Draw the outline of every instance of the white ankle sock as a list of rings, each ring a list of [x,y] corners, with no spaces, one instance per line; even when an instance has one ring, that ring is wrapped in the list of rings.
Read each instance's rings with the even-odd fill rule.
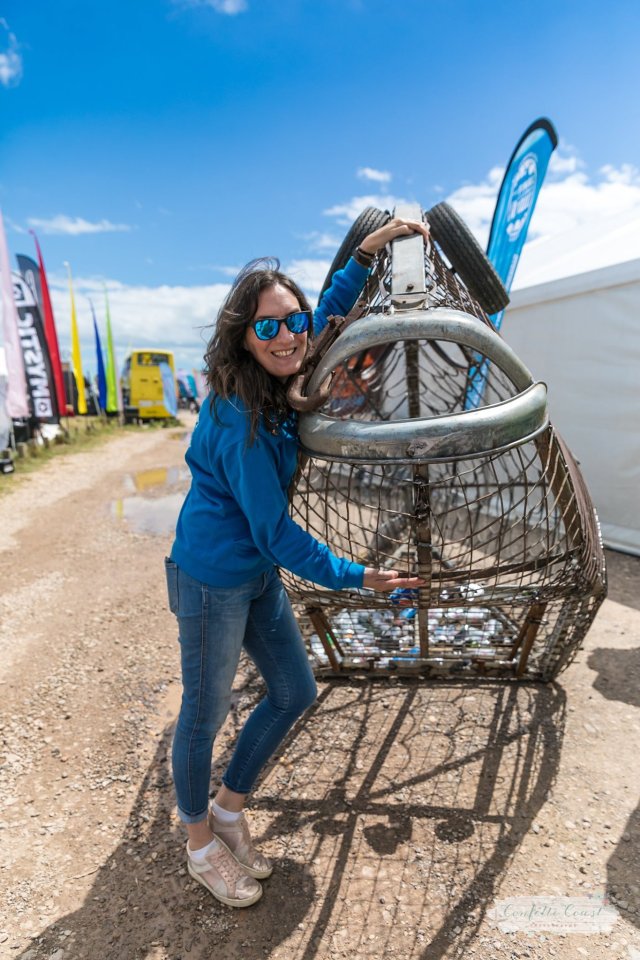
[[[235,812],[229,811],[223,808],[214,800],[212,804],[213,813],[218,821],[223,824],[231,824],[236,822],[242,817],[242,812]]]
[[[207,855],[215,850],[219,845],[217,840],[215,837],[211,842],[204,847],[194,851],[188,846],[188,851],[189,857],[196,862],[203,863]]]

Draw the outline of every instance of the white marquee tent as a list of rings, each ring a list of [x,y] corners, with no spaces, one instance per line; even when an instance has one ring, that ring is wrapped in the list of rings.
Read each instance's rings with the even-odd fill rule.
[[[636,211],[602,221],[588,236],[579,229],[525,246],[501,333],[536,377],[548,384],[550,416],[580,463],[599,516],[606,546],[640,555],[640,213]]]

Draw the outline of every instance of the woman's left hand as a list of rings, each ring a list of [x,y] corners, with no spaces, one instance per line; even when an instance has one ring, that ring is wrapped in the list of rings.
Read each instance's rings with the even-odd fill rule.
[[[426,581],[418,577],[409,577],[403,576],[396,570],[369,568],[365,568],[363,579],[363,587],[382,592],[390,592],[397,589],[417,589],[426,585]]]
[[[427,223],[421,221],[398,218],[394,218],[386,224],[370,234],[361,242],[360,249],[365,253],[374,254],[388,243],[400,237],[407,236],[413,233],[421,233],[425,241],[429,239],[429,227]]]

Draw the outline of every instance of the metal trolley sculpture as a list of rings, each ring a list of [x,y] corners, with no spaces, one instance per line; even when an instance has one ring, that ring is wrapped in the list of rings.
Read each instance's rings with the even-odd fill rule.
[[[291,516],[334,551],[370,566],[385,566],[418,573],[428,583],[423,589],[389,596],[363,590],[331,592],[282,572],[319,673],[344,675],[354,671],[385,676],[489,676],[550,680],[571,662],[606,593],[606,574],[598,521],[576,461],[549,421],[545,383],[537,382],[492,326],[487,316],[503,308],[509,300],[499,278],[461,219],[445,203],[428,211],[432,242],[426,245],[419,235],[399,239],[378,256],[362,296],[347,318],[335,318],[311,347],[303,373],[289,389],[289,399],[300,412],[301,461],[291,496]],[[354,224],[335,259],[326,283],[368,233],[384,222],[390,214],[370,207]],[[394,214],[422,218],[420,206],[404,205]]]

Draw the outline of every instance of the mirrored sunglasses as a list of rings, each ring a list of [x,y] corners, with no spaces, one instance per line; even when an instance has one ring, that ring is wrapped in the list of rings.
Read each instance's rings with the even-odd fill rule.
[[[311,311],[298,311],[290,314],[283,318],[260,318],[252,321],[250,325],[253,329],[258,339],[262,341],[267,341],[275,338],[278,334],[282,323],[285,323],[289,331],[294,334],[301,334],[308,330],[311,317]]]

